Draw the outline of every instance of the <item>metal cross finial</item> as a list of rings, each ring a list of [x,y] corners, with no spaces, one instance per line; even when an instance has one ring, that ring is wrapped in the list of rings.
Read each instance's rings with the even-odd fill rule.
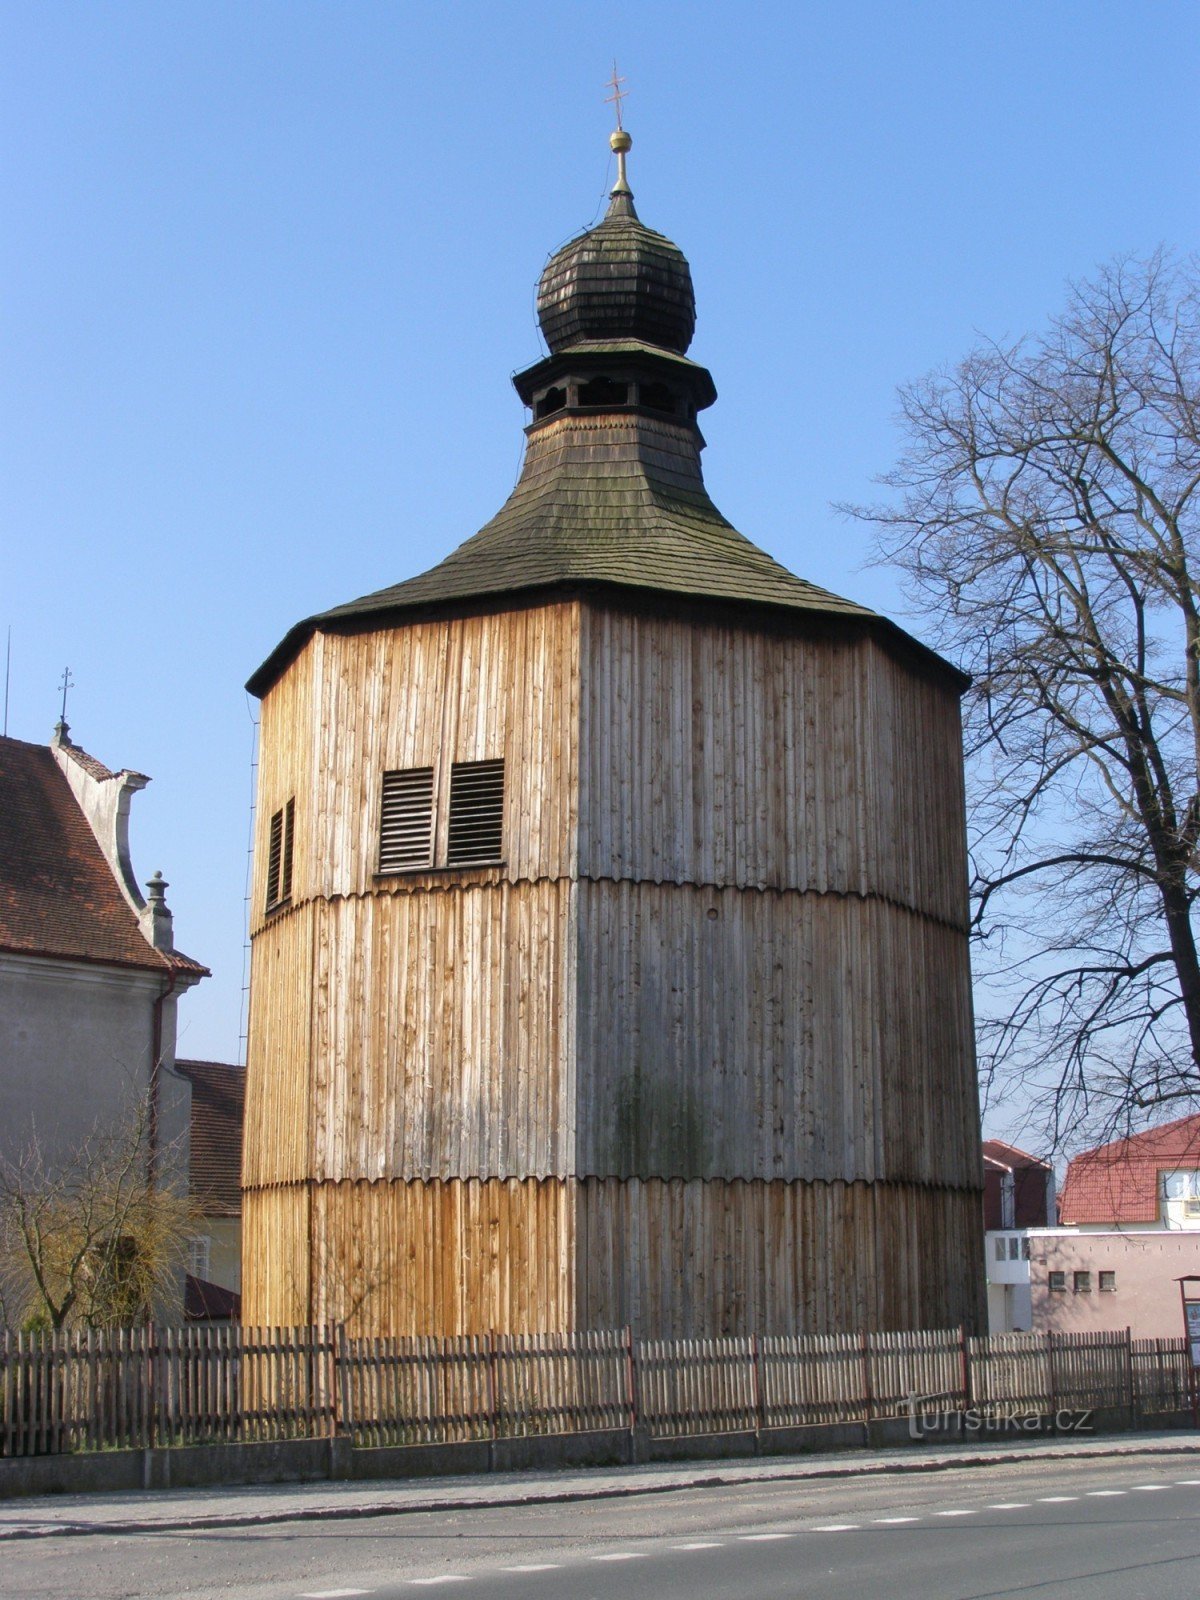
[[[607,86],[613,90],[612,94],[606,97],[606,103],[614,103],[617,129],[619,131],[623,129],[621,101],[627,96],[629,91],[621,89],[620,85],[627,81],[618,75],[617,64],[614,58],[612,78],[608,82]]]
[[[58,686],[62,692],[62,698],[61,721],[65,722],[66,704],[68,691],[76,685],[71,675],[71,670],[68,665],[64,670],[61,682]]]

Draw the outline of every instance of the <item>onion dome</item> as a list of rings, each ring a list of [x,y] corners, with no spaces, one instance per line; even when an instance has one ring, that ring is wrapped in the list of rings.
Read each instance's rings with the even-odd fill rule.
[[[585,341],[610,340],[638,341],[683,355],[689,346],[695,326],[695,299],[688,262],[676,244],[640,223],[625,175],[625,156],[632,143],[629,134],[620,128],[610,138],[618,159],[618,177],[604,221],[552,255],[538,286],[537,307],[540,325],[552,353]]]

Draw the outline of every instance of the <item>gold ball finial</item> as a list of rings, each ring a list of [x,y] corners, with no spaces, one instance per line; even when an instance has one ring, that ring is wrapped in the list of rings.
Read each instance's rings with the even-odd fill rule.
[[[617,128],[610,136],[610,147],[615,153],[623,154],[629,151],[632,145],[632,140],[630,134],[622,128]]]

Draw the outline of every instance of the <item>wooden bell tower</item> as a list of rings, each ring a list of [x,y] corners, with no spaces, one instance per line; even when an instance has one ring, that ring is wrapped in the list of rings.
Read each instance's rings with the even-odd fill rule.
[[[978,1325],[982,1316],[981,1177],[968,950],[959,673],[885,619],[791,575],[725,521],[702,484],[698,414],[716,399],[710,374],[687,357],[696,314],[689,267],[679,248],[639,220],[624,171],[630,136],[618,130],[619,175],[606,218],[549,260],[537,296],[549,355],[514,381],[531,414],[522,478],[497,517],[430,572],[299,623],[249,682],[263,700],[244,1183],[244,1317],[259,1324],[343,1320],[355,1331],[401,1334],[632,1326],[646,1336]]]

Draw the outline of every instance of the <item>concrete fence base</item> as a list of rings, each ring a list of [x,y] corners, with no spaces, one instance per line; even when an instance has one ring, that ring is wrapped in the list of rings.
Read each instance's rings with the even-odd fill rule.
[[[916,1451],[942,1443],[1009,1440],[1057,1434],[1076,1438],[1143,1427],[1157,1430],[1193,1427],[1191,1411],[1156,1414],[1137,1420],[1124,1408],[1094,1413],[1085,1431],[1059,1428],[1052,1414],[1006,1430],[971,1425],[972,1414],[949,1413],[915,1435],[907,1417],[850,1423],[655,1438],[642,1428],[388,1447],[355,1447],[349,1436],[242,1444],[231,1443],[0,1459],[0,1499],[42,1495],[342,1481],[363,1481],[629,1465],[653,1461],[696,1461],[829,1452],[847,1449],[907,1447]]]

